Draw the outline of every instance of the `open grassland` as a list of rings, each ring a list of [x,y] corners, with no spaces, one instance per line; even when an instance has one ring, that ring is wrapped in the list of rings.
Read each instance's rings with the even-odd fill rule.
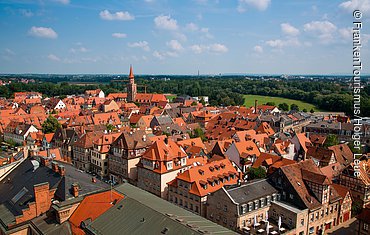
[[[261,104],[265,104],[268,102],[274,102],[276,106],[277,106],[282,103],[286,103],[290,106],[292,104],[297,104],[300,110],[306,109],[309,112],[313,107],[314,111],[323,111],[319,109],[315,106],[315,105],[301,101],[279,97],[262,96],[258,95],[244,95],[244,106],[249,107],[254,106],[255,99],[256,100],[258,100],[258,104],[261,105]]]

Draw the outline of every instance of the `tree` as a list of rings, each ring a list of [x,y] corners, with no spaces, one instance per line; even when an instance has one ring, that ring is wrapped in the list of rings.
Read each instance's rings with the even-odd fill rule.
[[[202,129],[201,128],[197,128],[192,131],[194,132],[189,134],[191,138],[197,138],[199,137],[203,140],[201,141],[205,141],[208,139],[205,136],[205,135]]]
[[[299,111],[299,106],[295,104],[291,104],[290,109],[294,111]]]
[[[266,177],[266,170],[265,168],[260,166],[261,167],[256,168],[250,167],[249,170],[249,178],[250,180],[255,179],[261,179]]]
[[[303,112],[305,112],[306,114],[307,110],[306,107],[305,109],[304,107]]]
[[[315,112],[313,108],[311,108],[310,113],[314,113]]]
[[[196,100],[195,102],[194,100],[191,104],[191,106],[196,106],[197,104]]]
[[[275,106],[275,102],[267,102],[266,105],[271,106]]]
[[[353,141],[351,142],[349,142],[348,147],[351,149],[352,153],[359,154],[363,153],[360,151],[362,150],[356,149],[358,148],[354,148],[354,145]]]
[[[47,119],[46,119],[42,125],[42,129],[45,134],[52,133],[54,133],[57,129],[61,127],[61,125],[56,118],[51,115],[49,115]]]
[[[109,123],[106,125],[108,131],[113,131],[115,128],[115,126]]]
[[[286,103],[281,103],[283,104],[279,104],[278,107],[280,109],[284,111],[289,111],[289,105]]]
[[[329,134],[326,139],[324,145],[326,147],[335,146],[333,145],[338,145],[339,143],[337,136],[333,134]]]

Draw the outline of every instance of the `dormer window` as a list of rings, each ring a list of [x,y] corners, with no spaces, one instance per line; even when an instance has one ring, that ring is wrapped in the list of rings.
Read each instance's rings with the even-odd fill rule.
[[[198,171],[200,175],[204,175],[204,171],[200,169]]]
[[[171,162],[167,162],[167,170],[169,170],[173,169],[173,163]]]

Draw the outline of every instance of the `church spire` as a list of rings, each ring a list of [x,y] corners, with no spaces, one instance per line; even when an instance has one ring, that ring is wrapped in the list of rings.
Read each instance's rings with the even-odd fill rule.
[[[134,77],[132,65],[130,65],[129,79],[134,79]]]

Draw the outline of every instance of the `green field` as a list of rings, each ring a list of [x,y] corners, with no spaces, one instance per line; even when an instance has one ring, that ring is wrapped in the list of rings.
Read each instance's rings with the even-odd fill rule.
[[[258,95],[246,95],[242,96],[245,98],[244,103],[244,105],[247,107],[255,106],[254,105],[255,100],[258,100],[258,104],[261,105],[261,104],[265,104],[268,102],[274,102],[277,107],[280,103],[287,103],[289,106],[294,103],[294,104],[298,105],[300,110],[307,109],[305,110],[309,111],[313,108],[316,111],[323,111],[319,109],[315,106],[315,105],[301,101],[279,97],[262,96]]]

